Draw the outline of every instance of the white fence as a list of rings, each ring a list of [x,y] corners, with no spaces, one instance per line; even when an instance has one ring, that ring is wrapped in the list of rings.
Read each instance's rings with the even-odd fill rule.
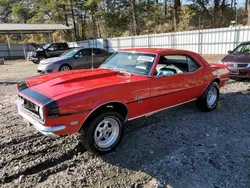
[[[199,30],[180,32],[167,33],[136,36],[124,37],[102,39],[90,40],[78,42],[75,43],[76,46],[93,47],[91,46],[104,48],[111,52],[119,50],[117,49],[130,48],[172,48],[188,50],[196,52],[202,54],[226,54],[228,50],[232,50],[238,45],[242,42],[250,40],[250,26],[239,26],[235,27],[232,27],[215,29]]]
[[[11,58],[15,59],[20,58],[24,58],[24,49],[27,53],[27,51],[34,50],[34,49],[31,45],[25,44],[11,44],[9,45],[4,43],[0,43],[0,58],[10,59]]]
[[[228,50],[232,50],[238,45],[242,42],[246,41],[250,41],[250,26],[238,26],[236,27],[232,27],[215,29],[199,30],[180,32],[167,33],[136,36],[124,37],[102,39],[98,39],[82,41],[68,43],[70,47],[96,47],[105,49],[111,52],[117,51],[118,49],[129,48],[170,48],[183,49],[193,51],[202,54],[226,54]],[[15,58],[18,57],[24,57],[23,49],[23,45],[19,44],[11,44],[9,48],[7,44],[0,44],[0,57],[8,58],[9,57]],[[25,50],[28,51],[32,48],[28,45],[25,45]]]

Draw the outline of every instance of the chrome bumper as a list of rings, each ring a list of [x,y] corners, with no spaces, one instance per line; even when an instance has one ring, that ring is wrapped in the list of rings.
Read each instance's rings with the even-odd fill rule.
[[[22,110],[22,106],[21,108],[19,104],[18,107],[18,111],[19,115],[20,115],[31,124],[35,127],[38,131],[47,136],[53,137],[57,137],[59,136],[53,133],[59,131],[60,131],[66,128],[66,126],[64,125],[60,125],[51,127],[47,127],[37,121]]]

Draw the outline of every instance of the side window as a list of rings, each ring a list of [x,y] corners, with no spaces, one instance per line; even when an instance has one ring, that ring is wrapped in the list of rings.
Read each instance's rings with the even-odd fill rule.
[[[89,49],[86,49],[82,50],[77,53],[77,57],[79,57],[90,56],[91,52]]]
[[[199,68],[199,65],[194,61],[188,57],[184,55],[164,55],[162,56],[161,56],[159,61],[157,65],[155,75],[162,75],[160,74],[166,75],[177,74],[181,74],[195,71],[196,70]]]
[[[53,51],[57,51],[58,50],[58,46],[56,44],[52,44],[48,49],[48,50]]]
[[[93,49],[94,56],[95,55],[103,54],[102,53],[102,51],[98,49]]]
[[[65,44],[61,43],[63,44],[58,44],[59,50],[67,50],[68,48],[67,49],[67,44]]]
[[[192,72],[198,69],[199,67],[199,65],[195,62],[189,58],[186,59],[188,59],[189,71],[190,72]]]

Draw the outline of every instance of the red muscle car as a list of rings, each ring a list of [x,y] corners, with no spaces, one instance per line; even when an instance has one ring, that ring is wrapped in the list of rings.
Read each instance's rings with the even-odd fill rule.
[[[196,100],[197,107],[204,111],[210,111],[216,108],[219,97],[219,88],[223,86],[229,78],[229,71],[225,65],[216,64],[210,65],[198,54],[188,51],[172,49],[144,49],[126,49],[120,50],[112,55],[108,60],[97,69],[79,70],[70,71],[55,73],[33,77],[17,85],[17,91],[19,98],[18,106],[19,114],[35,127],[39,131],[43,134],[57,136],[70,134],[79,132],[83,143],[86,149],[94,153],[102,154],[113,150],[118,144],[122,136],[123,128],[123,124],[127,121],[141,117],[150,115],[159,111]]]

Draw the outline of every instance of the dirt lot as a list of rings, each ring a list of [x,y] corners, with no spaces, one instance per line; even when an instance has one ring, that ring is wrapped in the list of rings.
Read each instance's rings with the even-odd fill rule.
[[[239,82],[230,80],[228,84],[221,90],[221,98],[218,109],[209,113],[200,112],[192,103],[159,113],[147,118],[143,118],[129,122],[126,126],[124,138],[116,151],[101,157],[97,157],[85,151],[75,136],[62,137],[56,140],[43,136],[32,127],[27,126],[17,114],[16,105],[15,83],[36,74],[36,65],[21,61],[14,61],[1,66],[0,83],[0,187],[109,187],[146,187],[201,188],[215,188],[230,187],[235,188],[250,187],[250,136],[250,82],[245,81]],[[204,56],[211,61],[217,61],[219,56]]]

